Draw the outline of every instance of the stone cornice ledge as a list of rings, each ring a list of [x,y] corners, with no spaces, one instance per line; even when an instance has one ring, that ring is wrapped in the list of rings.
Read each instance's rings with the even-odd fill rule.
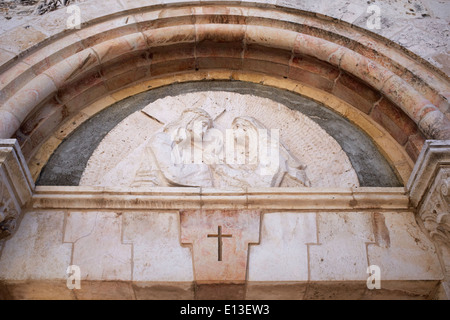
[[[255,188],[226,190],[198,188],[150,188],[142,189],[138,188],[130,189],[95,187],[70,187],[38,186],[35,191],[31,205],[30,210],[117,210],[121,211],[138,210],[162,210],[201,209],[240,209],[289,210],[351,211],[370,210],[409,210],[409,201],[404,188],[269,188],[263,189]]]
[[[407,185],[412,205],[416,208],[420,206],[436,177],[440,168],[444,166],[450,166],[450,140],[427,140],[417,161],[414,169],[410,177],[410,179]]]

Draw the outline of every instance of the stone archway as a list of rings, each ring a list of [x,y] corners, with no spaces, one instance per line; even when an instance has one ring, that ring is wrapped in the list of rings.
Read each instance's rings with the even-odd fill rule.
[[[81,30],[65,30],[59,26],[42,38],[34,25],[26,27],[25,41],[15,43],[1,56],[0,139],[16,138],[35,182],[52,154],[56,154],[58,147],[101,112],[105,114],[127,98],[186,83],[202,83],[220,80],[244,85],[270,87],[273,92],[291,91],[328,108],[363,132],[391,167],[400,184],[406,186],[417,161],[425,139],[450,139],[450,122],[448,97],[449,81],[444,74],[415,55],[388,40],[354,25],[319,14],[264,3],[206,2],[189,4],[178,2],[149,5],[134,1],[113,1],[109,7],[97,10],[89,3],[79,5],[86,12]],[[197,216],[199,207],[203,210],[263,210],[261,217],[264,229],[246,242],[246,246],[277,237],[274,225],[287,223],[286,230],[296,223],[315,224],[312,228],[323,228],[323,236],[299,235],[305,247],[298,259],[307,254],[306,274],[297,274],[288,280],[304,280],[313,292],[324,292],[320,280],[349,281],[352,275],[327,273],[327,268],[311,269],[311,257],[323,261],[321,249],[332,250],[339,241],[333,234],[333,228],[341,228],[350,234],[354,231],[345,224],[349,219],[367,231],[363,237],[365,244],[353,252],[349,259],[368,255],[364,263],[373,258],[389,269],[389,261],[384,258],[403,248],[394,246],[396,237],[402,238],[402,228],[413,228],[416,236],[423,245],[422,249],[433,268],[431,274],[410,275],[405,271],[405,280],[417,281],[416,275],[432,282],[426,284],[427,298],[440,278],[433,247],[414,224],[413,215],[403,188],[334,190],[286,190],[226,192],[215,190],[146,190],[131,191],[119,192],[106,188],[65,188],[60,196],[56,188],[42,186],[34,190],[31,211],[24,215],[23,231],[15,239],[22,239],[27,226],[40,225],[48,217],[57,229],[64,225],[63,244],[52,248],[64,256],[59,262],[64,265],[69,245],[84,237],[73,225],[90,225],[93,216],[112,233],[108,235],[94,228],[92,234],[102,239],[111,237],[116,240],[118,255],[126,260],[131,243],[142,250],[140,240],[130,230],[139,229],[140,216],[131,211],[163,210],[167,215],[156,212],[140,222],[150,225],[159,221],[164,225],[176,218],[177,211],[187,209],[188,213],[181,214],[180,233],[187,232],[191,220],[186,216]],[[132,277],[127,276],[130,266],[120,264],[112,277],[124,291],[139,291],[134,283],[142,269],[131,271]],[[251,261],[267,261],[266,251],[274,245],[268,241],[253,250]],[[97,281],[110,280],[100,276],[101,270],[94,270],[89,280],[95,288]],[[251,281],[263,281],[269,270],[251,272]],[[54,18],[65,19],[67,14],[59,11],[42,18],[40,24]],[[77,261],[86,261],[82,247],[74,250]],[[63,210],[63,215],[47,217],[47,210]],[[209,288],[197,281],[198,292],[208,292]],[[194,243],[191,235],[182,239],[183,244]],[[390,274],[391,281],[404,280],[397,274]],[[126,229],[126,238],[119,238],[122,228]],[[180,279],[191,281],[191,276],[184,274]],[[357,270],[359,282],[364,271]],[[287,280],[274,274],[272,279]],[[5,265],[18,262],[12,258]],[[11,34],[22,31],[19,26]],[[121,210],[127,211],[121,219]],[[169,228],[171,236],[177,233]],[[144,275],[141,281],[150,281]]]

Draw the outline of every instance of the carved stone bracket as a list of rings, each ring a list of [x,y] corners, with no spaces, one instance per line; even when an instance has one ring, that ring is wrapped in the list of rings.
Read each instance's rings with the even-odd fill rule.
[[[30,200],[34,189],[34,183],[17,141],[13,139],[1,139],[0,142],[0,241],[4,240],[12,235],[15,229],[17,219],[20,215],[22,207]]]
[[[450,194],[450,141],[427,141],[424,146],[408,183],[408,190],[411,202],[416,209],[418,219],[422,222],[424,227],[435,244],[445,273],[445,277],[443,285],[446,292],[447,298],[450,298]]]
[[[450,244],[450,166],[440,167],[434,182],[419,212],[421,218],[424,223],[425,228],[429,231],[431,237],[436,241]]]

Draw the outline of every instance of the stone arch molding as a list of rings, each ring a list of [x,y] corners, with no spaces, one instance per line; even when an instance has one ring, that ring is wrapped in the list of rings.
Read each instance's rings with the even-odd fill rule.
[[[65,30],[65,23],[68,14],[61,10],[42,18],[41,25],[55,21],[60,23],[49,36],[31,37],[20,43],[13,42],[8,52],[2,49],[0,65],[0,138],[17,138],[28,161],[33,157],[45,141],[71,119],[90,114],[82,111],[98,102],[96,109],[103,108],[130,95],[170,83],[199,80],[232,80],[256,82],[293,91],[316,100],[333,109],[359,126],[373,139],[397,170],[403,181],[407,180],[425,139],[450,139],[449,82],[447,77],[413,54],[371,33],[344,22],[317,14],[266,4],[208,1],[185,3],[175,1],[168,4],[153,4],[148,1],[111,1],[106,8],[95,10],[92,3],[80,4],[81,13],[85,12],[81,29]]]

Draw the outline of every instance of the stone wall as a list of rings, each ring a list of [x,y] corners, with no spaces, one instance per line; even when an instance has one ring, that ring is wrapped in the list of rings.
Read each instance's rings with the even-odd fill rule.
[[[251,1],[233,1],[234,3],[251,2],[282,7],[299,9],[319,14],[343,21],[364,29],[369,29],[367,22],[374,12],[368,10],[369,5],[376,5],[380,7],[381,29],[375,28],[369,30],[378,34],[410,50],[431,63],[437,68],[448,75],[450,72],[448,52],[448,18],[450,14],[450,9],[445,0],[419,0],[409,1],[405,0],[399,1],[390,0],[386,1],[372,1],[368,3],[355,0],[348,1],[336,0],[330,5],[329,1],[289,0],[255,0]],[[61,28],[64,21],[56,21],[52,24],[44,25],[38,22],[41,17],[37,13],[37,8],[41,1],[30,1],[29,5],[22,5],[16,1],[4,1],[4,8],[1,12],[0,19],[0,29],[2,33],[22,25],[36,25],[38,30],[46,35],[52,34],[51,30]],[[124,6],[131,5],[135,7],[139,5],[162,4],[172,4],[178,1],[151,0],[142,2],[134,1],[124,1],[120,3]],[[68,5],[74,4],[79,5],[91,0],[71,0]],[[56,16],[67,9],[62,6],[58,6],[57,12],[51,14]]]
[[[227,192],[217,190],[173,189],[169,192],[162,189],[128,192],[96,188],[38,187],[34,197],[33,206],[25,215],[15,236],[5,244],[0,259],[0,275],[3,298],[132,299],[151,299],[155,298],[178,299],[226,298],[245,299],[279,298],[284,299],[390,299],[429,299],[434,297],[443,275],[434,246],[417,225],[403,189],[314,190],[298,190],[275,196],[278,190],[254,190]],[[81,289],[70,290],[65,286],[69,275],[66,268],[71,265],[78,265],[81,271]],[[367,286],[369,265],[378,265],[381,271],[381,290],[369,290]],[[219,223],[223,228],[223,233],[232,236],[223,239],[222,262],[217,259],[218,241],[209,235],[217,235]]]
[[[450,139],[448,47],[448,6],[441,1],[334,1],[331,6],[328,1],[195,1],[188,3],[168,0],[148,1],[111,0],[103,7],[92,1],[80,2],[82,29],[69,29],[66,24],[69,14],[64,8],[39,17],[31,15],[2,19],[0,45],[0,138],[18,138],[0,143],[0,236],[6,238],[0,244],[0,299],[68,299],[225,298],[246,299],[269,298],[322,299],[339,298],[363,299],[390,298],[425,299],[449,298],[448,201],[448,142],[424,142],[428,139]],[[34,181],[58,146],[80,125],[108,107],[136,94],[181,82],[222,80],[248,82],[293,92],[323,104],[366,133],[408,188],[289,188],[221,190],[205,188],[186,188],[54,187],[42,186],[34,189]],[[374,16],[366,11],[369,3],[381,7],[381,29],[367,30],[367,22]],[[375,265],[381,269],[381,290],[367,287],[368,267]],[[80,267],[81,289],[68,289],[69,266]]]

